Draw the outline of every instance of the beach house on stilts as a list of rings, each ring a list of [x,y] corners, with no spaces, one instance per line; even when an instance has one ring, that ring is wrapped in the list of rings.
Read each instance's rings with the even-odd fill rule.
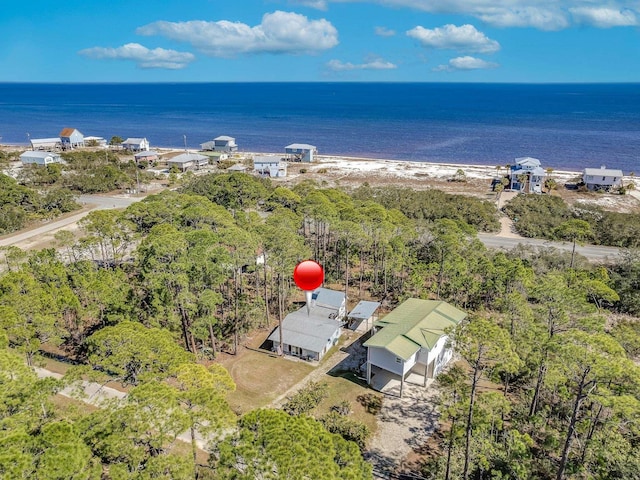
[[[515,159],[515,165],[510,166],[509,179],[509,189],[524,193],[542,193],[543,188],[546,175],[546,171],[541,166],[540,160],[530,157],[521,157]]]
[[[443,301],[416,299],[412,298],[405,301],[382,319],[374,323],[374,335],[363,344],[367,349],[367,383],[377,390],[386,391],[395,389],[399,381],[399,395],[402,396],[406,381],[427,385],[427,380],[435,377],[452,358],[452,350],[448,344],[448,329],[456,327],[468,314]]]

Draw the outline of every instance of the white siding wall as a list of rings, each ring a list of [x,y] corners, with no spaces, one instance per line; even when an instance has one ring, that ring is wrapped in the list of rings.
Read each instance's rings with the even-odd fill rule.
[[[434,347],[434,348],[429,351],[428,358],[428,362],[426,363],[429,363],[439,356],[443,350],[448,339],[448,337],[446,336],[442,336],[438,341]]]
[[[382,348],[374,347],[369,347],[369,357],[370,363],[384,369],[389,371],[398,375],[402,375],[402,363],[396,363],[396,358],[393,354]]]
[[[402,375],[410,370],[415,365],[417,356],[417,351],[409,360],[404,363],[400,358],[400,363],[396,362],[396,356],[390,352],[383,348],[373,347],[369,347],[369,360],[371,364],[389,371],[398,375]]]

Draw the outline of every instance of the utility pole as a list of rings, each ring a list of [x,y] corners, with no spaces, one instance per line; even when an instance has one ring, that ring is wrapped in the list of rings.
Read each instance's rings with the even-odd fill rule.
[[[34,148],[30,141],[30,133],[28,132],[26,133],[28,140],[28,141],[31,145],[32,146],[32,150],[33,152]]]
[[[187,152],[187,144],[186,135],[183,135],[184,145],[185,152]]]

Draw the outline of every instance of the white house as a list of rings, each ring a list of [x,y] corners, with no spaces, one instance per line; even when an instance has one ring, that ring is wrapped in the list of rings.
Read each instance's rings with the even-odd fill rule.
[[[583,174],[583,183],[591,190],[608,190],[622,186],[623,172],[618,169],[607,169],[604,165],[599,168],[585,168]]]
[[[32,151],[26,151],[19,156],[23,165],[31,164],[42,165],[47,165],[53,163],[61,163],[62,159],[60,155],[54,152]]]
[[[59,137],[53,138],[43,138],[35,139],[37,138],[29,139],[33,150],[51,150],[58,149],[62,148],[62,143]]]
[[[285,153],[289,161],[310,163],[315,161],[315,157],[318,153],[317,151],[317,147],[312,145],[306,144],[295,143],[285,147]]]
[[[287,315],[282,322],[282,350],[284,354],[295,356],[308,360],[320,361],[328,350],[337,343],[341,335],[342,319],[344,315],[346,300],[344,292],[321,288],[313,292],[311,305],[308,312],[306,306]],[[280,351],[280,327],[277,327],[268,338],[273,344],[274,351]]]
[[[215,138],[211,141],[201,144],[201,149],[204,150],[229,153],[237,151],[238,147],[233,137],[223,135]]]
[[[194,153],[183,153],[167,161],[169,168],[176,166],[180,171],[184,172],[188,170],[197,169],[203,166],[208,165],[209,161],[208,157],[200,154]]]
[[[134,152],[145,151],[149,151],[149,146],[150,148],[149,142],[146,138],[142,138],[132,137],[133,138],[128,138],[122,142],[121,146],[125,149]]]
[[[287,171],[287,163],[276,157],[262,156],[254,157],[253,164],[254,162],[254,172],[263,177],[286,177]]]
[[[363,344],[367,349],[367,382],[372,386],[372,381],[378,375],[385,380],[389,375],[400,380],[400,397],[404,386],[405,380],[412,372],[422,377],[424,386],[428,378],[434,378],[452,357],[452,350],[446,346],[448,338],[444,330],[450,327],[454,327],[468,315],[443,301],[425,300],[411,298],[404,302],[382,319],[374,324],[375,329],[381,329]],[[379,383],[373,388],[382,388],[385,383]]]
[[[510,189],[526,193],[542,193],[542,190],[546,175],[545,171],[541,166],[540,160],[530,157],[521,157],[515,159],[515,165],[511,166],[509,174],[510,185]]]
[[[85,145],[84,138],[83,134],[76,129],[72,128],[64,128],[60,134],[60,140],[64,149],[70,149],[78,147],[84,147]]]

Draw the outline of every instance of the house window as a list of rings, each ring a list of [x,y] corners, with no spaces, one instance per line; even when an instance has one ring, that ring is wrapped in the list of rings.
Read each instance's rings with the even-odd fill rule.
[[[396,357],[395,360],[395,362],[400,364],[401,362],[402,364],[402,359],[398,357]]]

